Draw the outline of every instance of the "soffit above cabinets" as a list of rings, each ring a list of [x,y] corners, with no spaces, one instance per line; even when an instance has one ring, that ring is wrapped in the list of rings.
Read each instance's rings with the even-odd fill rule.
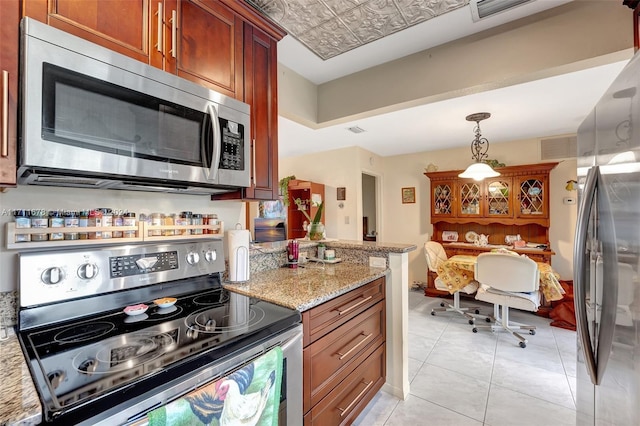
[[[470,0],[292,0],[248,0],[251,4],[281,26],[292,36],[322,59],[326,60],[366,44],[467,5]]]

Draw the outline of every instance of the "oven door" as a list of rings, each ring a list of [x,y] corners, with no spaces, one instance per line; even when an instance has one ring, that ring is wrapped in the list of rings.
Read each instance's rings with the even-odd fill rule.
[[[132,176],[138,178],[211,185],[250,186],[250,133],[249,106],[245,104],[80,39],[28,19],[23,20],[23,135],[21,149],[21,173],[29,168],[73,171],[84,176]]]
[[[223,359],[190,376],[183,377],[179,382],[169,383],[162,389],[151,390],[138,398],[126,401],[119,405],[111,408],[80,424],[84,425],[109,426],[116,424],[120,424],[140,426],[147,424],[147,413],[210,383],[249,363],[256,358],[275,346],[282,346],[284,362],[279,413],[279,426],[297,426],[303,424],[302,379],[303,372],[302,359],[302,325],[298,325],[286,331],[248,348],[244,348],[242,352]]]

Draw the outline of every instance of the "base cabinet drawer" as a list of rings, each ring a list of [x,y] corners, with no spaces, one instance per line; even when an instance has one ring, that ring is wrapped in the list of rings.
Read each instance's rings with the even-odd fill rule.
[[[338,297],[330,301],[324,303],[303,313],[304,338],[303,343],[305,347],[319,339],[330,332],[337,327],[347,322],[359,314],[380,301],[385,299],[385,278],[382,277]]]
[[[317,403],[341,382],[358,365],[365,361],[375,348],[381,345],[385,339],[385,310],[382,301],[304,349],[303,353],[304,371],[304,390],[305,412]]]
[[[304,426],[316,425],[318,426],[351,424],[368,403],[384,384],[386,375],[385,349],[384,344],[379,347],[344,380],[304,416]]]

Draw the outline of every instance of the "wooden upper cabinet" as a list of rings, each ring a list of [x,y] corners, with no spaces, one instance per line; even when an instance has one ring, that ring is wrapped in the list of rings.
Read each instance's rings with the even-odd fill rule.
[[[218,1],[214,0],[166,0],[164,4],[165,40],[164,56],[165,60],[164,70],[239,100],[243,100],[243,21],[239,16]]]
[[[505,167],[500,169],[501,175],[478,182],[473,180],[457,178],[460,171],[449,171],[424,173],[431,181],[431,214],[432,222],[467,223],[472,222],[486,224],[497,222],[504,224],[522,225],[528,223],[536,223],[548,227],[549,213],[549,172],[558,163],[542,163],[530,165]]]
[[[456,180],[441,180],[443,181],[432,182],[431,195],[431,217],[440,217],[444,218],[451,217],[455,217],[454,204],[454,197],[456,186]]]
[[[152,53],[161,54],[155,49],[151,49],[152,42],[150,29],[156,22],[150,9],[151,0],[85,0],[81,1],[73,0],[31,0],[23,2],[23,16],[28,16],[59,29],[143,62],[152,63]]]
[[[18,81],[18,57],[19,35],[18,25],[20,17],[18,0],[1,0],[0,5],[0,116],[0,173],[0,186],[14,186],[16,182],[17,125]]]
[[[277,94],[277,58],[276,41],[259,29],[247,23],[244,36],[245,44],[244,50],[245,54],[245,96],[244,101],[251,106],[252,166],[252,186],[246,190],[245,198],[263,200],[275,200],[278,196],[278,143],[277,139],[278,131]]]

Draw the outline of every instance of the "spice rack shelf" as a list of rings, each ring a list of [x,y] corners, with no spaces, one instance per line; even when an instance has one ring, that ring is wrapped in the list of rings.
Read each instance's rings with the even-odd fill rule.
[[[49,248],[75,246],[108,245],[133,243],[202,239],[213,238],[220,238],[224,232],[223,221],[215,225],[150,225],[144,222],[134,226],[84,227],[78,227],[16,228],[14,221],[6,224],[6,243],[7,249]],[[26,235],[60,233],[125,232],[135,231],[135,237],[124,237],[93,239],[59,240],[33,241],[19,241],[17,235]],[[193,234],[194,230],[203,232],[199,234]],[[192,232],[187,235],[187,231]]]

